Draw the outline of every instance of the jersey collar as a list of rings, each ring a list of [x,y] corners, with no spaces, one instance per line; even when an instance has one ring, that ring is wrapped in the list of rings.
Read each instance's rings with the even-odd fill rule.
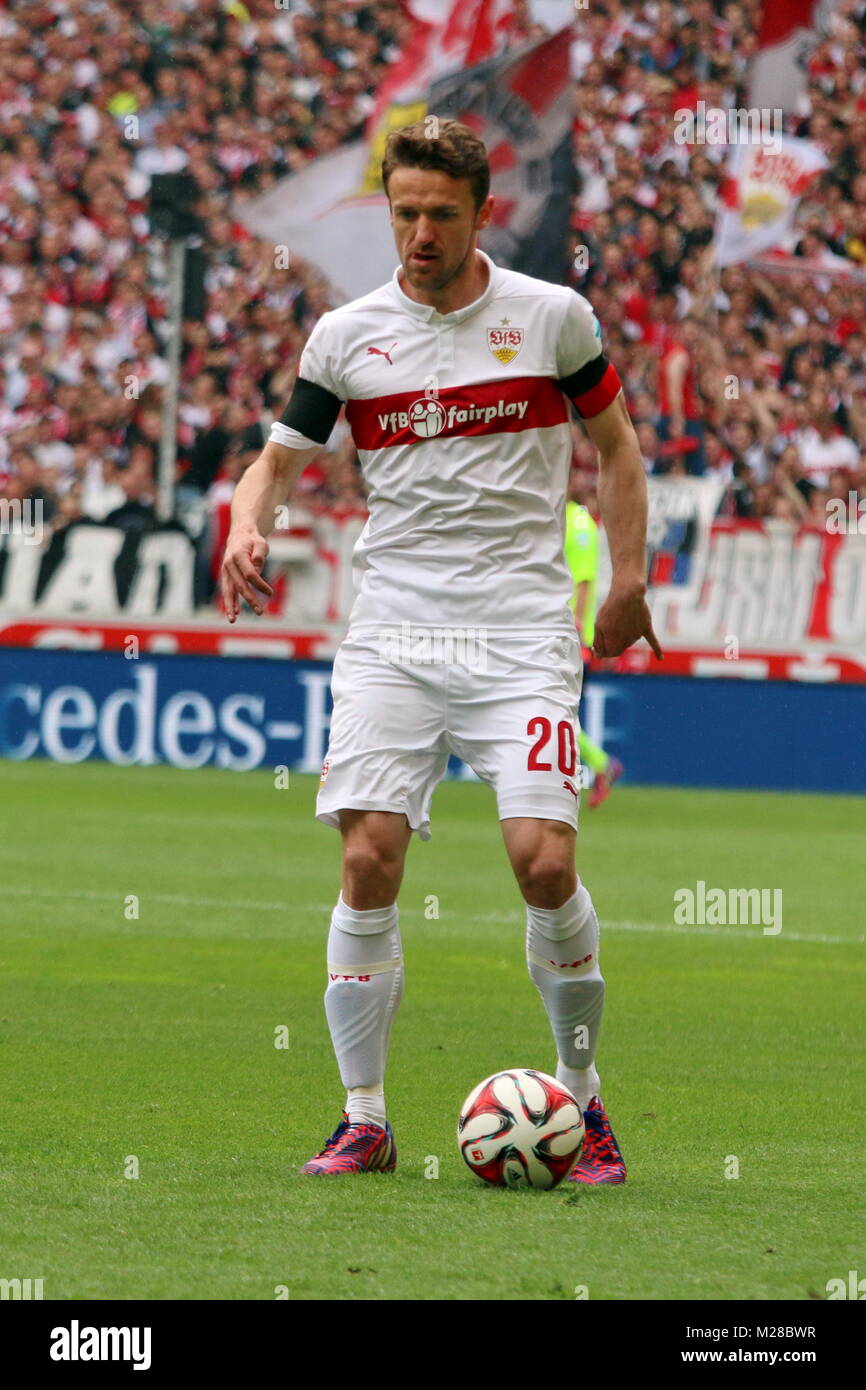
[[[399,304],[404,310],[419,319],[439,325],[457,324],[475,314],[492,300],[496,291],[499,269],[495,264],[484,252],[477,248],[478,254],[488,265],[489,275],[487,287],[476,300],[460,309],[447,314],[441,314],[432,306],[420,304],[407,296],[401,287],[398,278],[400,267],[395,270],[392,279],[392,287]]]

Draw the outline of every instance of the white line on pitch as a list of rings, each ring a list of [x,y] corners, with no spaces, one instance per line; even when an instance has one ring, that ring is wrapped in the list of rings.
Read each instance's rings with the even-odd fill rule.
[[[195,908],[235,908],[253,911],[318,914],[329,920],[334,904],[295,904],[247,899],[235,900],[225,898],[146,893],[138,896],[149,902]],[[697,935],[762,940],[764,934],[757,926],[751,929],[706,925],[689,926],[663,923],[643,923],[602,919],[602,931],[611,930],[655,934]],[[121,902],[125,895],[122,891],[86,890],[55,890],[40,888],[4,886],[0,891],[0,896],[87,900]],[[789,932],[783,931],[778,934],[780,939],[809,944],[829,944],[840,945],[863,944],[866,939],[863,935],[850,937]],[[513,916],[494,914],[467,914],[463,920],[513,927],[520,924],[521,913],[518,907]]]

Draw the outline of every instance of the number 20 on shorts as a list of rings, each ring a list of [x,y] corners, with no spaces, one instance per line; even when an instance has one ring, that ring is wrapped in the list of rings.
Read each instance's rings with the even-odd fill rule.
[[[553,734],[553,727],[550,718],[538,716],[529,720],[527,727],[527,735],[536,739],[528,755],[528,770],[541,771],[553,771],[553,762],[543,760],[542,755],[547,753]],[[564,719],[558,722],[556,736],[559,771],[568,776],[573,776],[576,769],[577,755],[574,729],[572,721]]]

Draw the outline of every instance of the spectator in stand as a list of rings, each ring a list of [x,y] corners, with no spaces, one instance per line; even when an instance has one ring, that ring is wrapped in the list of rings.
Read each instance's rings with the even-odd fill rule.
[[[8,499],[31,503],[41,510],[42,519],[46,522],[50,521],[56,509],[56,497],[47,484],[35,453],[29,449],[18,448],[13,451],[10,461],[10,474],[6,495]]]
[[[830,410],[822,410],[815,419],[815,425],[804,430],[798,442],[799,453],[804,471],[810,481],[821,488],[826,487],[830,475],[836,470],[844,470],[849,474],[855,472],[859,463],[859,451],[854,441],[841,433]]]
[[[757,514],[756,483],[749,465],[741,459],[733,461],[732,468],[733,480],[724,500],[722,509],[726,514],[740,518],[754,518]]]
[[[195,593],[197,605],[208,602],[213,592],[212,543],[214,535],[213,509],[209,502],[209,492],[221,470],[230,464],[239,478],[245,469],[260,453],[264,443],[264,436],[259,419],[251,417],[251,412],[239,402],[228,400],[221,405],[216,423],[199,435],[192,450],[189,466],[177,486],[178,518],[196,544]]]
[[[158,524],[155,508],[154,455],[152,450],[147,444],[139,443],[131,447],[128,465],[118,472],[117,480],[124,497],[123,502],[104,517],[104,525],[118,527],[126,531],[143,531],[152,529]]]
[[[857,474],[845,469],[834,469],[829,476],[827,486],[828,497],[833,500],[840,500],[847,503],[852,492],[856,493],[855,479]]]
[[[829,500],[829,494],[826,490],[816,487],[811,494],[806,522],[806,524],[825,531],[828,517],[827,504]]]
[[[76,477],[79,481],[82,513],[94,521],[101,521],[111,512],[122,505],[126,496],[118,480],[116,463],[98,450],[91,451],[85,443],[76,458]]]
[[[660,443],[656,429],[649,421],[641,421],[636,426],[636,432],[646,473],[651,474],[659,471],[663,471],[660,467]]]
[[[721,439],[715,432],[708,432],[705,437],[704,448],[706,466],[704,475],[710,479],[722,482],[729,486],[733,481],[733,459],[730,452]]]
[[[686,469],[689,474],[698,475],[704,473],[705,461],[703,449],[704,427],[695,374],[695,350],[702,331],[700,323],[692,318],[686,318],[679,325],[672,327],[666,338],[659,365],[659,437],[664,441],[682,446]]]
[[[764,449],[758,441],[755,428],[750,421],[734,419],[726,431],[727,440],[734,462],[745,462],[755,480],[762,483],[768,480],[770,473],[770,466]]]

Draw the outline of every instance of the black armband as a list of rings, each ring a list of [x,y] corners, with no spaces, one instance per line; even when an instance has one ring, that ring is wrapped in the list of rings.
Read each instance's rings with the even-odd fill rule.
[[[614,367],[603,352],[594,359],[566,377],[558,379],[558,385],[574,404],[582,418],[592,418],[606,408],[617,396],[621,388],[621,382]]]
[[[279,422],[317,443],[325,444],[331,433],[342,405],[341,400],[326,389],[299,376],[293,388],[293,393]]]

